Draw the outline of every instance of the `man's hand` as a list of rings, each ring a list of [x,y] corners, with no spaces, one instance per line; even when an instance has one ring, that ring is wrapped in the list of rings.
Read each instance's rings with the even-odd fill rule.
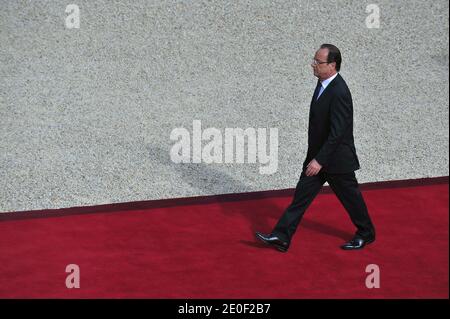
[[[305,171],[306,176],[313,176],[318,174],[322,167],[314,158],[307,166],[306,173]]]

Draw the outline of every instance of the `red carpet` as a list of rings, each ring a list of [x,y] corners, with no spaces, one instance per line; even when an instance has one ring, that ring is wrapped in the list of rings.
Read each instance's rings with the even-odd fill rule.
[[[377,230],[377,241],[361,251],[343,251],[338,246],[353,235],[354,229],[344,209],[332,193],[319,195],[307,212],[287,254],[259,245],[252,236],[255,230],[269,232],[284,208],[290,203],[291,196],[279,196],[251,199],[168,206],[164,205],[154,208],[121,208],[116,211],[76,214],[77,209],[57,210],[61,214],[72,212],[66,216],[52,217],[52,211],[43,218],[4,218],[0,222],[0,298],[289,298],[449,298],[449,193],[448,179],[445,184],[409,187],[365,190],[363,194]],[[77,264],[80,268],[80,289],[68,289],[65,285],[66,275],[65,269],[67,264]],[[380,267],[380,288],[367,289],[365,267],[374,263]]]

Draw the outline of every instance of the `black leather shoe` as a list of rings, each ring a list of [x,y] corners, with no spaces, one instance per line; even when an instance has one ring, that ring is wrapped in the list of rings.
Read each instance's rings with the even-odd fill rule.
[[[347,250],[353,250],[360,249],[369,244],[375,241],[375,239],[374,237],[367,239],[363,239],[363,238],[359,236],[355,236],[353,239],[341,246],[342,249]]]
[[[282,240],[278,237],[271,234],[266,235],[258,232],[256,232],[256,238],[257,238],[266,244],[274,247],[278,250],[282,252],[287,252],[290,243]]]

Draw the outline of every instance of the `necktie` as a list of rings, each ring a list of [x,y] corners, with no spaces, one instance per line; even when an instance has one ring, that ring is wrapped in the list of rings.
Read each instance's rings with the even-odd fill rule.
[[[313,96],[314,96],[314,101],[315,101],[319,98],[319,94],[322,87],[321,83],[319,80],[318,83]]]

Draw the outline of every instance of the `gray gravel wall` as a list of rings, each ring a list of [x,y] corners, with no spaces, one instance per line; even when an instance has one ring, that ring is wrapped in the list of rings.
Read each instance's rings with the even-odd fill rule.
[[[368,28],[366,18],[374,12],[365,12],[371,1],[105,1],[26,1],[0,0],[0,212],[79,206],[214,194],[244,192],[295,187],[306,152],[309,103],[316,83],[309,64],[320,43],[333,43],[341,49],[343,56],[342,74],[353,94],[356,145],[362,168],[357,173],[360,182],[367,182],[449,175],[449,83],[449,43],[448,0],[422,1],[416,0],[378,1],[380,28]],[[260,174],[261,163],[173,163],[169,152],[176,142],[169,137],[173,129],[184,127],[193,136],[193,120],[200,120],[202,129],[215,128],[222,134],[226,128],[278,128],[277,170],[272,174]],[[67,28],[66,17],[74,13],[65,11],[69,3],[79,5],[80,28]]]

